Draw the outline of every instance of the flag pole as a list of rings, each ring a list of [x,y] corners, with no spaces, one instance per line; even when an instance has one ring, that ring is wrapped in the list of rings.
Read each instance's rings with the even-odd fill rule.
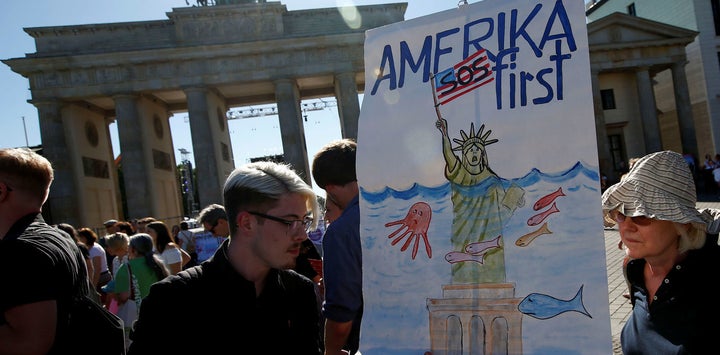
[[[434,106],[438,120],[438,121],[442,119],[441,116],[439,109],[440,104],[438,104],[436,93],[435,82],[435,73],[432,73],[430,78],[431,80],[429,81],[433,96]]]

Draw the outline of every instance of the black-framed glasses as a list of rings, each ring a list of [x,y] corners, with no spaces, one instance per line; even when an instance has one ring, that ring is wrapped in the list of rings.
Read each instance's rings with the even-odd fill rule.
[[[313,219],[309,217],[305,217],[304,219],[300,220],[288,220],[278,217],[258,212],[250,211],[246,211],[250,214],[253,215],[284,224],[288,226],[288,232],[298,232],[302,225],[302,229],[305,233],[309,233],[313,222]]]
[[[629,218],[635,224],[641,226],[647,226],[652,222],[652,218],[645,216],[639,216],[629,217],[625,215],[617,210],[613,210],[608,213],[612,219],[618,223],[621,223],[625,221]]]

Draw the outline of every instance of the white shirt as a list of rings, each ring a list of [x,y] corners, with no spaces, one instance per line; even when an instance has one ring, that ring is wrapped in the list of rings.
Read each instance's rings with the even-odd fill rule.
[[[128,261],[128,257],[127,254],[121,257],[115,256],[113,257],[112,262],[112,268],[114,275],[113,273],[114,278],[120,266],[124,263]]]
[[[712,172],[714,177],[714,181],[716,182],[720,182],[720,168],[715,168]]]
[[[177,238],[182,241],[182,249],[186,251],[187,252],[189,252],[188,248],[193,242],[193,234],[191,231],[187,230],[181,230],[178,234]]]
[[[93,243],[92,247],[89,248],[89,252],[90,260],[93,260],[94,257],[99,256],[100,256],[101,266],[100,271],[101,273],[107,271],[109,271],[108,266],[107,259],[105,251],[102,247],[102,246],[97,243]]]
[[[179,249],[170,247],[166,247],[164,251],[158,255],[163,262],[168,268],[172,264],[182,262],[182,257],[181,253]]]

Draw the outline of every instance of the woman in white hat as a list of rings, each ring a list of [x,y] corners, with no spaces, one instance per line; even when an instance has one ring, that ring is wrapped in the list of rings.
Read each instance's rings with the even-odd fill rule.
[[[623,328],[621,336],[623,354],[705,354],[718,347],[716,338],[720,331],[720,311],[714,291],[720,271],[720,248],[717,243],[717,236],[707,236],[708,223],[712,222],[711,213],[698,211],[696,207],[696,192],[693,177],[682,155],[671,151],[663,151],[647,155],[638,160],[623,180],[607,189],[602,196],[602,207],[606,221],[617,225],[629,259],[626,276],[630,289],[633,311]]]

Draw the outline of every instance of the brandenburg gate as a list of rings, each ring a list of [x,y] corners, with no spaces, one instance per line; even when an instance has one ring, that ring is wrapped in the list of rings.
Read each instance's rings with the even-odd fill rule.
[[[222,189],[225,179],[234,168],[231,138],[228,130],[226,112],[232,107],[273,103],[277,105],[285,161],[290,164],[310,183],[309,167],[300,100],[332,96],[336,98],[342,137],[357,138],[359,111],[358,93],[364,89],[364,31],[403,20],[407,3],[290,11],[281,2],[217,1],[213,6],[196,6],[171,9],[166,20],[29,28],[24,30],[35,39],[36,53],[2,61],[30,81],[31,101],[38,110],[43,152],[55,167],[55,178],[44,211],[50,223],[66,222],[78,226],[100,226],[105,219],[116,218],[128,219],[146,217],[171,218],[168,223],[176,224],[182,214],[182,201],[176,175],[176,163],[168,119],[174,113],[187,112],[190,125],[200,206],[222,202]],[[122,169],[122,178],[116,168],[108,125],[117,122]],[[128,216],[123,216],[119,179],[125,185]]]

